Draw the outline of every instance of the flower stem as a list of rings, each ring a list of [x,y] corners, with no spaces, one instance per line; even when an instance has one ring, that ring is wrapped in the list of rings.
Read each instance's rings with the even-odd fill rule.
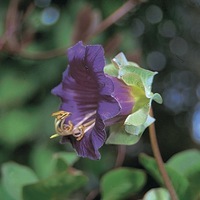
[[[118,145],[117,148],[118,151],[116,160],[115,164],[115,168],[121,167],[123,164],[125,158],[126,152],[126,146],[122,145]]]
[[[154,156],[158,166],[160,173],[163,178],[164,183],[170,194],[172,200],[178,200],[178,197],[174,188],[171,182],[164,165],[159,148],[157,140],[155,127],[154,123],[149,126],[149,131],[151,144]],[[150,114],[153,118],[153,111],[151,107],[150,112]]]

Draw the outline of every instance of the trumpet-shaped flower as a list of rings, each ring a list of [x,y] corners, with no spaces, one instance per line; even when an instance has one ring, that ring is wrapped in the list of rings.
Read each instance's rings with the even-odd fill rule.
[[[119,105],[120,98],[125,99],[126,97],[117,98],[116,96],[114,86],[122,82],[116,78],[106,75],[103,70],[105,66],[104,49],[99,45],[91,45],[85,46],[80,42],[68,49],[68,56],[69,64],[67,68],[64,72],[62,82],[52,90],[53,94],[60,97],[62,102],[59,111],[52,114],[55,118],[55,126],[56,134],[50,137],[62,136],[61,143],[66,143],[68,140],[76,150],[79,156],[83,157],[87,157],[91,159],[99,159],[100,157],[99,149],[104,143],[107,137],[106,138],[105,126],[110,125],[119,120],[117,116],[120,112],[126,115],[130,113],[133,103],[126,100],[122,101],[123,108]],[[126,87],[121,88],[118,85],[117,93],[126,93]],[[114,83],[115,79],[117,83]]]
[[[143,69],[138,66],[134,63],[128,62],[123,54],[120,54],[114,58],[112,64],[105,66],[105,61],[103,48],[99,45],[92,45],[84,46],[81,41],[75,45],[68,49],[68,56],[69,64],[63,75],[61,83],[52,90],[53,94],[61,98],[61,105],[59,111],[52,114],[55,118],[55,129],[56,133],[51,138],[62,136],[61,143],[71,142],[73,147],[81,157],[87,157],[91,159],[100,159],[99,149],[105,142],[112,144],[133,144],[138,141],[145,128],[151,124],[154,120],[149,114],[149,110],[153,99],[161,103],[161,97],[157,94],[151,93],[151,86],[153,77],[156,73]],[[111,126],[109,138],[107,138],[105,126]]]

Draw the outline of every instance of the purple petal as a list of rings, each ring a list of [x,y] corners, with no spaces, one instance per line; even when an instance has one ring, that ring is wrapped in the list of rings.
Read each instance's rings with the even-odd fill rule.
[[[133,106],[134,106],[134,98],[131,93],[132,89],[130,86],[125,85],[123,81],[115,77],[113,77],[109,76],[109,77],[112,81],[115,87],[114,86],[114,90],[112,94],[112,95],[118,102],[121,108],[120,112],[117,116],[113,118],[109,118],[106,122],[106,126],[109,126],[115,123],[119,123],[117,122],[122,121],[127,117],[127,115],[131,114]],[[114,105],[115,104],[111,104],[110,108],[111,110]]]
[[[70,117],[67,118],[65,122],[68,123],[69,119],[75,126],[79,122],[86,116],[91,113],[95,113],[87,120],[89,121],[95,118],[95,124],[93,128],[87,131],[82,139],[78,141],[72,136],[66,136],[62,138],[62,143],[69,139],[79,155],[83,157],[88,157],[92,159],[100,159],[100,154],[98,150],[106,140],[105,125],[106,121],[117,116],[120,112],[121,108],[117,99],[112,95],[114,91],[114,86],[113,82],[110,77],[105,75],[103,70],[105,65],[104,51],[102,47],[98,45],[83,46],[82,42],[79,42],[68,50],[69,66],[63,74],[63,79],[61,83],[56,87],[52,91],[53,94],[58,96],[61,98],[62,102],[60,109],[72,113]]]
[[[99,152],[99,148],[102,147],[106,139],[105,125],[104,124],[102,120],[98,117],[97,116],[97,121],[93,129],[87,132],[84,137],[80,141],[76,141],[75,138],[71,137],[70,138],[71,142],[73,146],[76,150],[78,155],[82,157],[87,157],[93,160],[101,159],[100,158],[101,156]]]

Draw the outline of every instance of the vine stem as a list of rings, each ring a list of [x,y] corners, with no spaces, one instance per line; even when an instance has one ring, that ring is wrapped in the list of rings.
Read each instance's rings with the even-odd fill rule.
[[[154,123],[149,126],[149,132],[151,144],[154,156],[158,166],[158,168],[163,179],[165,185],[168,190],[172,200],[178,200],[178,197],[174,188],[168,175],[164,165],[163,159],[162,159],[158,144],[156,134],[155,125]],[[153,110],[151,107],[150,112],[150,114],[153,118]]]
[[[113,13],[109,16],[103,21],[101,22],[94,32],[91,33],[86,39],[86,41],[95,36],[101,33],[112,25],[118,21],[134,8],[140,3],[144,2],[144,0],[129,0],[125,3]]]
[[[126,146],[122,145],[118,145],[117,147],[118,153],[117,151],[117,156],[115,164],[115,168],[121,167],[122,166],[125,159],[126,151]]]
[[[100,23],[94,31],[95,32],[90,33],[84,41],[86,42],[91,39],[97,35],[98,35],[104,31],[112,25],[118,21],[138,5],[146,1],[147,0],[129,0],[125,3],[113,13]],[[63,47],[65,48],[59,48],[51,50],[44,52],[30,52],[26,50],[22,50],[16,53],[16,55],[26,59],[37,60],[43,60],[65,55],[67,47]]]

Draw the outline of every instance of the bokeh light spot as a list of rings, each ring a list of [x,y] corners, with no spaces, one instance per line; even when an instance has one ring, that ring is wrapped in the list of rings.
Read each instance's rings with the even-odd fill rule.
[[[159,32],[163,37],[167,37],[170,38],[175,36],[176,32],[176,27],[174,23],[172,22],[174,21],[168,20],[167,20],[159,26]]]
[[[162,19],[163,17],[163,13],[161,9],[159,9],[161,8],[155,5],[152,5],[148,7],[146,11],[146,17],[149,22],[153,24],[159,23]]]
[[[170,110],[176,113],[179,113],[182,109],[182,103],[183,105],[184,98],[181,92],[176,88],[167,88],[164,92],[163,96],[164,100],[164,103],[165,107],[166,107]]]
[[[195,142],[200,143],[200,103],[199,103],[195,106],[195,110],[193,114],[192,121],[192,138],[193,138]]]
[[[163,68],[164,70],[164,68],[166,64],[166,59],[165,55],[160,52],[156,51],[152,51],[154,52],[150,52],[147,56],[147,64],[151,70],[161,71]]]
[[[188,45],[187,43],[183,38],[179,37],[174,37],[170,42],[170,44],[169,44],[171,52],[175,54],[175,55],[182,56],[186,54],[188,49]]]
[[[52,25],[57,22],[58,18],[59,20],[60,13],[58,9],[54,7],[47,7],[49,8],[45,8],[42,13],[41,20],[43,24],[48,25]]]
[[[138,37],[142,35],[144,32],[145,28],[144,23],[139,19],[137,18],[133,20],[132,25],[132,31],[134,35],[134,36]]]

